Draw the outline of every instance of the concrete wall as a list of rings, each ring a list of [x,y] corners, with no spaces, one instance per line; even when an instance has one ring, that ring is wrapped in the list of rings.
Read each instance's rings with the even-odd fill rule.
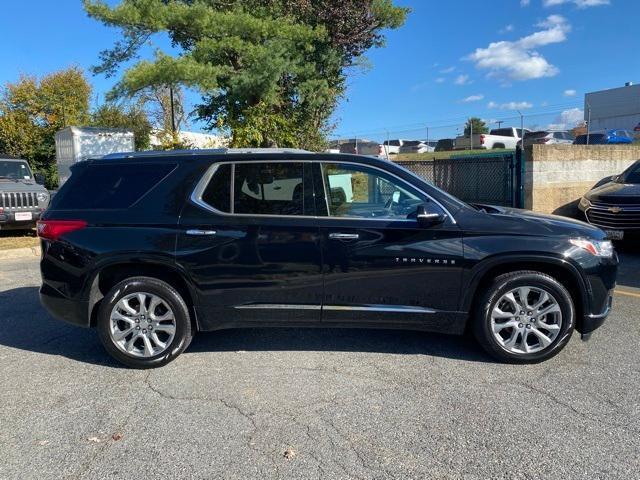
[[[594,186],[596,182],[605,177],[620,173],[630,165],[640,158],[640,146],[588,145],[534,145],[526,149],[525,200],[525,208],[545,213],[553,213],[572,216],[578,214],[577,205],[582,195]]]

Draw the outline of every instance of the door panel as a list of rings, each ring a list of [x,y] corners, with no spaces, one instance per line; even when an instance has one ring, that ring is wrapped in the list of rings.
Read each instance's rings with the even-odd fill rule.
[[[374,177],[382,174],[363,166],[351,179],[344,177],[346,170],[336,168],[322,172],[317,168],[314,173],[323,175],[329,198],[327,205],[329,216],[320,219],[325,277],[322,322],[373,324],[452,332],[458,332],[464,323],[464,316],[457,311],[460,295],[463,253],[462,237],[459,228],[449,219],[445,223],[429,227],[420,226],[410,213],[416,204],[428,203],[431,210],[439,208],[423,195],[390,176],[385,176],[384,182],[378,182]],[[324,173],[332,171],[343,177],[329,179]],[[389,200],[398,200],[399,205],[389,210]],[[332,198],[330,189],[339,196]],[[362,174],[369,175],[365,180]]]
[[[216,213],[190,201],[183,210],[177,244],[177,260],[195,284],[198,295],[196,308],[200,328],[207,330],[245,323],[257,323],[319,322],[322,297],[322,282],[320,242],[318,226],[312,216],[280,214],[283,212],[308,213],[310,207],[305,199],[311,198],[288,176],[275,172],[278,178],[256,179],[250,169],[237,167],[243,162],[238,162],[233,169],[244,208],[249,204],[258,211],[269,212],[269,208],[278,209],[278,216]],[[302,183],[305,190],[311,189],[311,175],[305,175]],[[273,200],[273,205],[261,200],[270,195]],[[232,205],[241,203],[237,201],[227,203],[232,211]],[[243,175],[249,175],[249,188]]]

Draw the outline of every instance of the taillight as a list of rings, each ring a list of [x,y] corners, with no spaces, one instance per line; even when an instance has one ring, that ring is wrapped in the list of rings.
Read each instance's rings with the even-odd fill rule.
[[[484,145],[485,141],[485,135],[480,135],[480,144],[483,145]]]
[[[85,228],[87,226],[87,222],[83,220],[41,220],[37,222],[37,232],[39,237],[50,240],[57,240],[61,235]]]

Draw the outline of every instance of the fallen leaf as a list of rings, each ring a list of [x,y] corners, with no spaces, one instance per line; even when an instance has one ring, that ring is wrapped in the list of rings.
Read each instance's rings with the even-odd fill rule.
[[[96,437],[89,437],[87,440],[90,442],[95,443],[99,443],[101,442],[100,438]]]
[[[47,440],[42,440],[37,442],[38,445],[43,446],[47,445],[50,442]]]
[[[118,441],[122,439],[123,438],[123,434],[121,433],[114,433],[111,438],[112,438],[113,441]]]
[[[291,448],[287,448],[284,453],[284,457],[287,459],[291,459],[295,457],[296,456],[296,452],[295,450]]]

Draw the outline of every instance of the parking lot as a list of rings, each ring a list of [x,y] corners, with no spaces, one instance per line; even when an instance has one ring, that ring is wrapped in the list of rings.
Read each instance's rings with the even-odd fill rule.
[[[198,335],[187,352],[165,368],[151,371],[135,371],[118,367],[103,350],[94,331],[67,326],[50,318],[38,304],[38,258],[3,260],[0,266],[0,478],[131,478],[135,476],[171,478],[467,478],[640,478],[640,321],[640,253],[625,251],[614,313],[587,344],[575,336],[561,354],[546,363],[528,366],[495,364],[469,339],[414,332],[310,329],[234,330]]]

